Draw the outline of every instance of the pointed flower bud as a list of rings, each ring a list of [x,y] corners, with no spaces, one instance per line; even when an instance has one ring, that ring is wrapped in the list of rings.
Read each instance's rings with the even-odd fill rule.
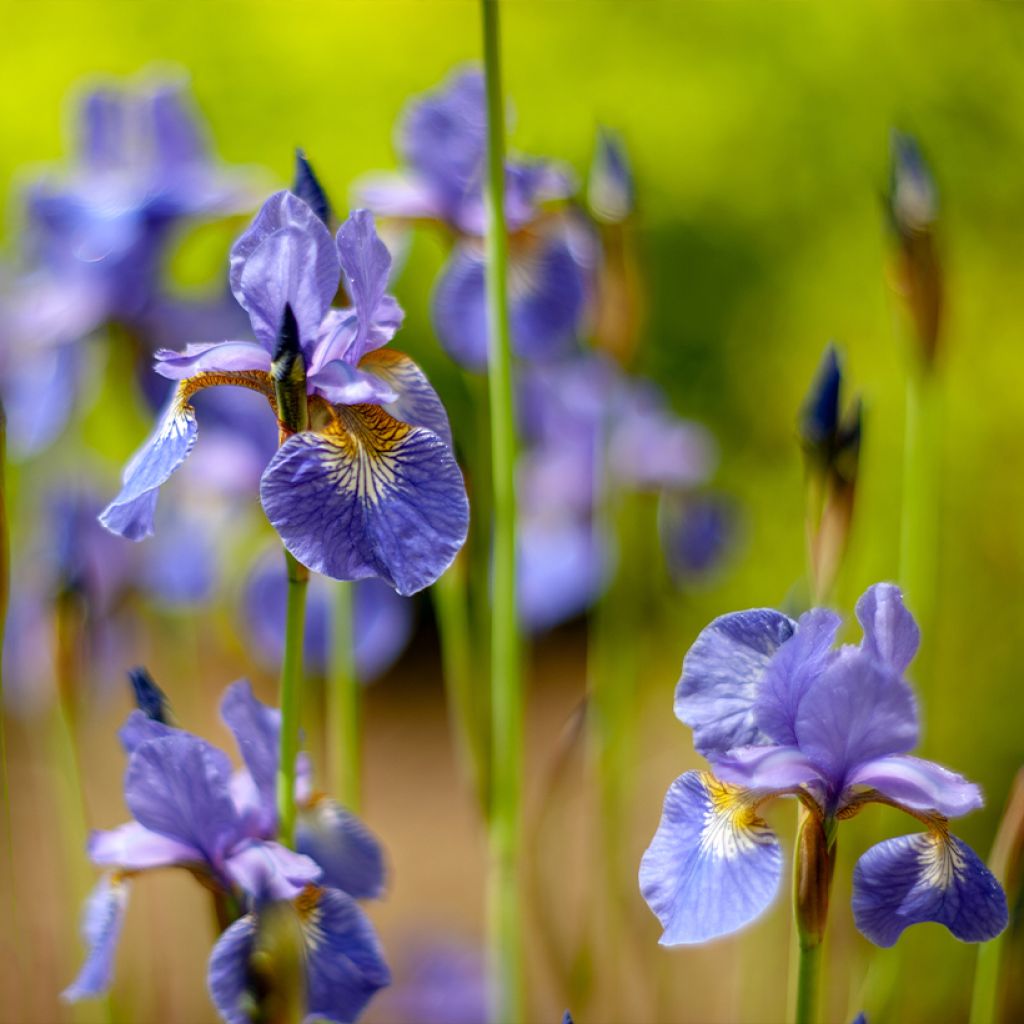
[[[304,201],[322,222],[329,227],[332,217],[332,209],[325,190],[316,175],[304,152],[301,148],[297,148],[295,174],[293,185],[291,189],[292,193]]]
[[[634,185],[624,146],[616,134],[602,127],[599,132],[589,176],[587,198],[591,213],[599,222],[612,224],[624,221],[633,213],[635,202]]]
[[[300,432],[308,428],[308,413],[306,395],[306,371],[301,347],[298,323],[290,303],[286,303],[271,365],[271,375],[274,382],[278,408],[278,416],[282,430],[290,434]]]
[[[149,719],[164,725],[172,725],[167,697],[155,682],[150,674],[145,668],[140,666],[128,671],[128,676],[133,692],[137,708]]]
[[[830,840],[820,818],[813,814],[804,813],[799,828],[794,869],[795,913],[800,945],[806,949],[820,945],[824,937],[828,915],[830,893],[835,859],[835,841]]]

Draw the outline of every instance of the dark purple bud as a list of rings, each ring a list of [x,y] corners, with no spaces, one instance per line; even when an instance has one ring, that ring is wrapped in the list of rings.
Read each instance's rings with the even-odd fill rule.
[[[304,201],[324,224],[330,227],[332,212],[331,206],[325,190],[316,175],[304,152],[301,148],[296,148],[296,162],[294,182],[291,189],[292,193]]]
[[[296,433],[308,428],[308,413],[306,395],[306,376],[298,323],[290,303],[286,303],[271,366],[271,375],[274,381],[277,401],[279,422],[288,433]]]
[[[894,130],[891,139],[892,164],[888,200],[889,212],[893,226],[901,234],[928,230],[937,219],[937,193],[933,178],[916,140],[911,136]]]
[[[839,400],[842,377],[837,351],[833,343],[829,343],[826,349],[800,414],[799,423],[801,439],[809,452],[823,456],[824,461],[828,461],[838,432],[839,414]]]
[[[137,708],[141,711],[150,719],[165,725],[171,725],[169,707],[166,695],[157,685],[147,670],[143,667],[137,667],[128,671],[128,677],[131,684]]]

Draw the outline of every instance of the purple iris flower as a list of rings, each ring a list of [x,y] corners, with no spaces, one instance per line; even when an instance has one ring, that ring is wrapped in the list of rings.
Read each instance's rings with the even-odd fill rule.
[[[365,579],[354,584],[353,607],[354,658],[357,676],[364,683],[373,681],[392,665],[408,644],[413,628],[413,603],[379,580]],[[283,654],[287,580],[280,549],[267,553],[257,561],[245,584],[244,599],[244,622],[253,643],[254,651],[269,668],[279,666]],[[331,585],[321,577],[313,576],[310,581],[307,599],[304,662],[310,672],[323,675],[328,669],[333,595]]]
[[[433,305],[434,323],[440,340],[453,359],[472,370],[486,368],[487,338],[483,237],[485,226],[483,191],[487,126],[483,73],[475,68],[454,73],[441,89],[411,102],[399,126],[397,146],[408,170],[398,175],[376,176],[360,188],[361,201],[382,216],[412,221],[428,220],[441,223],[456,235],[456,245],[436,287]],[[587,300],[593,259],[590,235],[569,217],[548,211],[545,204],[570,197],[574,186],[570,173],[544,161],[509,160],[506,165],[505,214],[510,237],[509,315],[513,344],[520,356],[540,360],[566,354],[574,343]]]
[[[280,713],[255,700],[247,681],[229,686],[221,705],[222,717],[235,736],[245,767],[234,772],[227,755],[195,736],[134,710],[119,734],[129,758],[124,795],[134,820],[115,829],[93,833],[88,844],[92,861],[107,870],[87,904],[83,931],[91,950],[77,979],[64,994],[69,1001],[98,995],[108,988],[131,879],[146,871],[170,867],[185,867],[224,900],[252,908],[222,935],[210,958],[211,996],[226,1021],[246,1020],[238,998],[230,999],[230,964],[244,977],[248,951],[242,936],[251,936],[260,907],[271,901],[291,901],[298,907],[306,949],[305,966],[311,1016],[340,1022],[352,1020],[376,990],[388,983],[388,973],[372,928],[354,900],[380,896],[384,884],[383,855],[375,839],[357,819],[326,798],[310,796],[308,765],[301,765],[299,781],[300,815],[294,852],[274,841],[277,822],[274,789],[279,747]]]
[[[485,957],[479,947],[446,936],[429,942],[421,940],[411,944],[396,973],[396,983],[382,1000],[380,1008],[384,1019],[397,1020],[409,1024],[483,1024],[488,1018],[488,989]]]
[[[661,496],[659,507],[659,531],[662,547],[670,574],[677,584],[684,585],[706,577],[717,569],[734,543],[737,530],[737,511],[731,501],[716,495],[668,491]]]
[[[295,335],[305,370],[311,428],[288,436],[265,469],[259,486],[263,508],[291,554],[311,569],[337,579],[381,578],[405,595],[429,585],[448,566],[463,543],[468,526],[468,505],[461,473],[451,451],[448,420],[440,400],[419,368],[404,355],[383,348],[398,329],[404,313],[386,290],[392,262],[368,212],[355,210],[333,238],[316,213],[296,195],[283,190],[270,198],[232,249],[230,280],[235,297],[249,315],[255,339],[189,345],[183,352],[158,351],[157,371],[179,384],[152,436],[125,469],[123,488],[100,518],[110,531],[135,540],[151,534],[158,489],[189,455],[197,438],[196,414],[190,400],[200,389],[223,384],[245,387],[265,395],[276,412],[271,364],[281,337]],[[341,285],[353,305],[339,310],[330,306]]]
[[[908,925],[929,921],[942,923],[961,941],[983,941],[997,935],[1007,924],[1007,902],[1001,887],[976,854],[949,831],[948,821],[982,806],[979,787],[939,765],[910,755],[920,732],[915,699],[902,675],[918,648],[919,630],[894,584],[878,584],[866,590],[855,610],[865,634],[859,646],[832,647],[842,621],[828,609],[814,608],[795,621],[772,609],[758,609],[721,616],[701,632],[685,659],[675,698],[676,716],[693,729],[696,749],[709,760],[712,771],[689,771],[672,783],[665,801],[663,817],[639,870],[642,894],[664,927],[663,945],[698,943],[732,932],[757,917],[774,899],[783,866],[779,841],[758,812],[774,796],[796,796],[829,833],[837,821],[853,816],[869,802],[899,807],[925,826],[924,832],[887,840],[866,851],[855,866],[852,901],[857,928],[874,944],[890,947]]]
[[[3,288],[5,358],[0,368],[0,384],[9,413],[12,444],[19,454],[30,454],[51,442],[63,428],[81,386],[85,363],[79,342],[107,322],[119,322],[141,337],[152,321],[152,309],[160,294],[166,251],[184,222],[248,210],[255,198],[245,176],[222,168],[211,156],[204,131],[181,83],[161,83],[141,88],[98,87],[83,95],[77,114],[77,157],[68,171],[43,173],[25,190],[25,273]]]

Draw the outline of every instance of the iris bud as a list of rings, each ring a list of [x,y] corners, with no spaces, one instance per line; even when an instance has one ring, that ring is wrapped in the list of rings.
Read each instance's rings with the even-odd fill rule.
[[[821,820],[815,815],[803,812],[798,832],[794,876],[795,906],[796,922],[801,948],[808,949],[819,945],[824,937],[828,914],[830,893],[835,859],[835,839],[831,838]]]
[[[326,193],[302,149],[298,148],[296,152],[296,163],[294,181],[291,189],[292,193],[305,202],[325,225],[330,227],[332,216],[332,209]]]

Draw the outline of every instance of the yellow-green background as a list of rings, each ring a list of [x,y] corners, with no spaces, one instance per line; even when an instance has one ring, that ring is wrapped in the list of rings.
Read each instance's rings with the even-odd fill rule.
[[[803,571],[802,478],[794,425],[796,410],[827,338],[841,343],[851,384],[866,399],[865,439],[854,538],[838,596],[844,612],[867,583],[897,574],[903,408],[909,344],[885,275],[890,249],[881,214],[890,127],[916,132],[935,168],[942,199],[941,243],[950,296],[942,357],[944,417],[937,616],[922,644],[929,694],[923,710],[927,752],[982,783],[989,806],[961,824],[960,833],[986,855],[1013,772],[1023,761],[1024,610],[1024,11],[995,4],[692,4],[618,1],[504,4],[505,83],[516,110],[513,147],[586,166],[598,122],[621,131],[635,167],[653,315],[640,364],[667,390],[677,410],[707,421],[721,441],[720,487],[740,499],[744,518],[742,547],[718,584],[675,601],[636,682],[645,720],[631,801],[633,864],[653,831],[664,790],[675,774],[696,763],[687,732],[671,715],[671,696],[682,654],[703,622],[726,609],[782,602]],[[25,0],[0,5],[0,191],[9,196],[25,165],[56,160],[66,151],[66,99],[86,75],[132,74],[159,61],[186,68],[223,160],[266,167],[286,182],[295,144],[306,147],[338,205],[360,173],[394,165],[393,126],[405,100],[479,52],[478,12],[474,2],[54,2]],[[426,930],[443,920],[447,900],[469,936],[478,926],[479,838],[450,769],[440,770],[427,796],[410,745],[446,757],[436,686],[423,698],[421,728],[410,722],[409,683],[383,681],[371,695],[368,818],[390,848],[397,879],[382,925],[386,942],[420,913]],[[656,922],[639,906],[639,936],[622,990],[638,990],[634,1020],[657,1009],[666,1020],[777,1020],[783,1009],[785,912],[782,904],[747,937],[697,951],[659,949]],[[906,936],[893,1021],[962,1019],[974,952],[930,926]],[[153,982],[176,994],[143,1005],[168,1020],[205,1012],[199,979],[209,938],[202,918],[174,926],[163,983],[137,966],[163,957],[159,934],[138,929],[120,991],[127,1002]],[[583,684],[580,637],[570,630],[543,644],[533,694],[536,709],[531,764],[542,764]],[[28,939],[4,929],[4,949],[32,945],[35,968],[5,976],[3,1019],[52,1019],[47,942],[60,943],[59,915]],[[427,295],[437,253],[419,246],[397,292],[409,312],[402,345],[445,378],[427,322]],[[846,877],[839,875],[831,1014],[855,1010],[869,947],[850,933]],[[119,760],[112,755],[89,785],[112,792],[103,826],[118,821]],[[466,868],[435,883],[413,862],[423,846]],[[844,856],[851,860],[881,828],[877,821],[844,830]],[[535,1012],[557,1020],[562,995],[538,980]],[[19,882],[23,910],[50,884],[45,875]],[[26,851],[50,825],[41,814],[14,842]],[[205,692],[210,708],[232,669],[221,667]],[[611,985],[624,964],[601,963],[597,972]],[[596,1003],[582,1021],[612,1020]],[[37,757],[31,778],[46,778],[45,762]],[[578,808],[568,807],[565,829],[576,827]],[[436,674],[431,660],[406,675]],[[418,884],[402,884],[405,863]],[[659,1003],[647,997],[658,976]]]

